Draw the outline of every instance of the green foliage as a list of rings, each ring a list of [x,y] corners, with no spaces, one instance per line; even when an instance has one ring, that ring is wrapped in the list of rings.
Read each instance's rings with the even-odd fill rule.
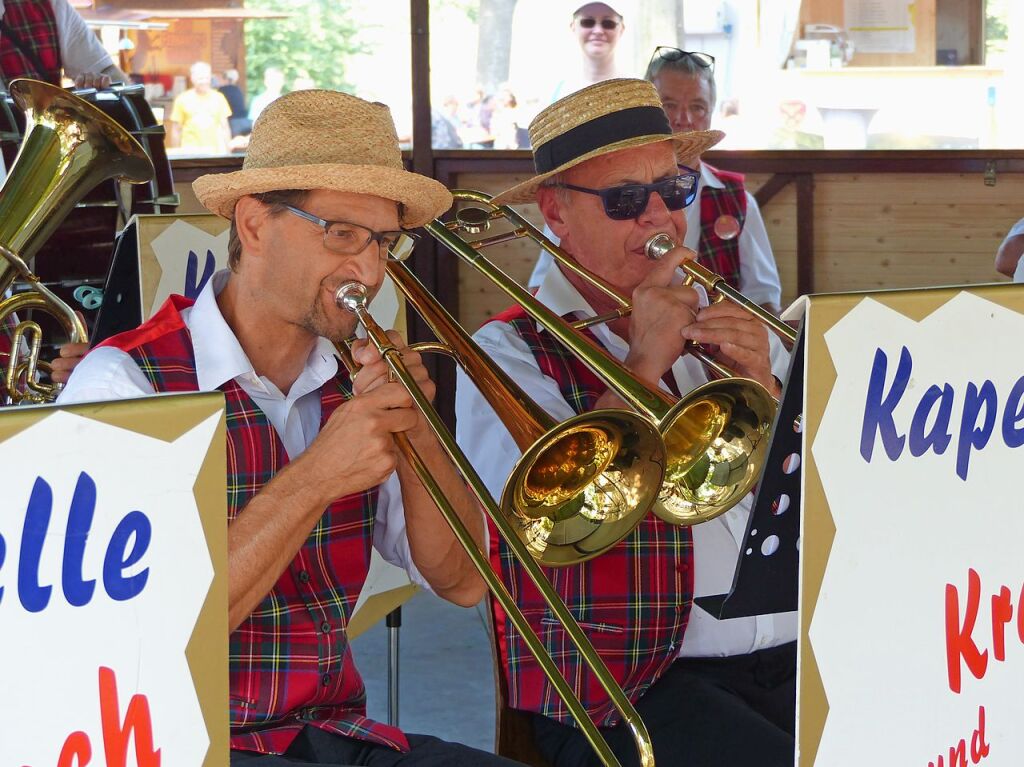
[[[357,38],[358,28],[349,16],[348,4],[334,0],[247,0],[246,8],[289,13],[290,17],[279,19],[252,19],[245,22],[246,60],[248,89],[251,96],[261,91],[263,72],[269,66],[278,66],[285,73],[286,91],[290,90],[296,78],[310,78],[317,87],[354,93],[353,85],[345,79],[345,59],[347,55],[366,52]]]
[[[431,4],[431,15],[440,14],[447,12],[456,12],[465,15],[468,19],[474,23],[478,22],[480,0],[434,0]]]

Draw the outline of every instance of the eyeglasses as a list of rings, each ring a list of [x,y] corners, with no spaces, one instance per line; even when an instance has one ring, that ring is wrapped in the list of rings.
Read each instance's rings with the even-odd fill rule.
[[[657,46],[653,54],[649,65],[660,59],[667,62],[674,62],[684,59],[688,59],[695,63],[698,67],[709,69],[713,73],[714,69],[715,59],[712,55],[701,52],[689,52],[675,47],[663,46]]]
[[[612,18],[603,18],[599,20],[592,17],[577,17],[576,21],[583,29],[591,29],[599,24],[603,30],[609,31],[617,29],[621,22],[620,20]]]
[[[658,193],[669,211],[678,211],[691,204],[697,196],[699,173],[684,166],[679,167],[687,172],[648,184],[626,184],[599,189],[595,189],[568,184],[554,184],[550,186],[596,195],[601,198],[605,214],[612,220],[625,220],[637,218],[646,208],[652,191]]]
[[[291,213],[323,228],[325,248],[329,251],[341,255],[355,255],[361,252],[372,242],[377,242],[388,260],[403,261],[409,257],[420,238],[417,234],[399,230],[379,232],[357,224],[341,221],[327,221],[291,205],[283,204],[283,207]]]

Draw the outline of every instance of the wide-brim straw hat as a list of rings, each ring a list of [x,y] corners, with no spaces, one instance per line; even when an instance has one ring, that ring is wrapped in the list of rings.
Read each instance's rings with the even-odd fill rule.
[[[323,189],[372,195],[398,202],[402,206],[401,224],[408,229],[421,226],[448,210],[454,201],[450,193],[439,181],[404,170],[394,123],[388,106],[334,91],[313,89],[293,92],[274,100],[256,119],[242,170],[230,173],[206,175],[194,180],[193,187],[200,202],[212,212],[227,218],[232,218],[236,201],[246,195],[280,190]]]
[[[673,133],[655,87],[649,81],[638,79],[612,79],[588,86],[557,101],[540,112],[528,127],[537,175],[495,196],[493,203],[505,204],[534,202],[537,189],[549,178],[593,158],[614,152],[664,141],[672,141],[679,165],[694,165],[702,153],[719,142],[726,134],[716,130]]]

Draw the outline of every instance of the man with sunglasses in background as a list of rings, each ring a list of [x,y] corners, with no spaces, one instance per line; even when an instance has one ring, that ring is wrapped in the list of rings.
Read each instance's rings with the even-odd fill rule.
[[[495,197],[495,203],[535,203],[570,257],[632,299],[632,315],[585,331],[639,379],[681,397],[708,381],[706,371],[683,347],[688,340],[717,345],[722,361],[777,394],[787,363],[785,351],[752,316],[725,301],[708,307],[694,288],[682,284],[677,266],[694,252],[677,247],[657,261],[645,255],[645,242],[663,232],[679,243],[687,234],[686,210],[696,197],[697,174],[686,169],[723,135],[717,131],[673,132],[653,86],[642,79],[620,79],[592,85],[544,109],[529,126],[537,175]],[[584,563],[546,571],[553,584],[640,713],[652,737],[658,764],[728,767],[792,765],[795,694],[795,625],[766,615],[742,621],[735,641],[720,645],[719,623],[691,603],[694,595],[728,593],[750,509],[749,498],[726,514],[693,528],[669,525],[652,514],[614,548]],[[558,422],[596,408],[626,405],[518,306],[495,317],[475,334],[480,345]],[[545,758],[557,766],[597,764],[593,753],[510,622],[496,609],[496,632],[511,707],[531,713],[536,744]],[[624,765],[638,763],[633,741],[601,688],[568,648],[562,630],[550,619],[539,596],[496,535],[491,535],[492,561],[524,613]],[[492,491],[498,495],[520,451],[468,378],[459,373],[456,401],[458,440]],[[569,270],[554,266],[546,275],[535,297],[567,322],[604,314],[616,308],[606,296]]]
[[[226,402],[228,477],[228,597],[231,767],[294,765],[513,765],[511,761],[427,736],[411,735],[366,717],[365,688],[354,663],[345,631],[369,569],[372,544],[390,562],[406,568],[413,580],[460,606],[474,606],[483,595],[484,584],[393,439],[404,432],[479,545],[484,541],[482,516],[402,385],[391,381],[376,348],[356,341],[352,354],[361,367],[353,377],[338,366],[333,344],[352,336],[358,321],[335,303],[336,290],[347,281],[359,281],[375,296],[382,283],[386,258],[406,256],[414,236],[403,230],[422,225],[450,208],[451,194],[437,181],[405,171],[389,108],[334,91],[304,90],[285,95],[268,106],[257,121],[241,172],[200,177],[193,187],[207,209],[231,220],[228,269],[214,275],[194,302],[173,295],[150,321],[93,349],[72,375],[61,403],[144,396],[156,392],[223,391]],[[392,331],[388,332],[413,377],[431,398],[435,389],[419,357]]]
[[[756,199],[745,189],[743,175],[719,170],[702,161],[700,168],[700,206],[694,209],[687,246],[698,252],[698,262],[720,275],[756,303],[777,314],[781,307],[781,284],[765,226]],[[684,51],[673,47],[660,46],[655,50],[644,77],[655,85],[674,131],[701,131],[710,129],[717,96],[714,75],[714,58],[708,54]]]

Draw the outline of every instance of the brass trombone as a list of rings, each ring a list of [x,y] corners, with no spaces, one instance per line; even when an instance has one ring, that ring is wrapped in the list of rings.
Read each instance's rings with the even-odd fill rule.
[[[427,348],[444,351],[455,359],[508,428],[522,454],[505,483],[500,505],[504,516],[512,521],[533,557],[543,566],[561,566],[583,562],[605,551],[631,533],[655,503],[666,465],[666,451],[657,430],[643,417],[624,409],[595,410],[558,423],[535,404],[506,373],[493,363],[404,263],[392,261],[385,267],[390,278],[443,344],[429,344]]]
[[[488,491],[485,485],[403,363],[400,352],[369,312],[367,289],[361,282],[348,282],[338,288],[334,297],[339,306],[355,314],[392,373],[407,390],[444,450],[504,539],[512,552],[545,600],[554,617],[563,625],[568,636],[622,717],[637,745],[640,764],[649,767],[654,765],[653,745],[642,720],[565,605],[547,580],[521,536],[521,530],[511,524]],[[397,445],[407,459],[494,596],[508,616],[605,766],[620,764],[566,679],[562,677],[550,656],[494,570],[431,475],[429,470],[404,434],[395,434]],[[399,274],[396,284],[417,282],[405,266],[391,262],[387,268],[393,280]],[[351,357],[342,348],[342,359],[351,366]]]
[[[706,383],[679,400],[639,380],[617,360],[580,331],[585,327],[629,315],[629,302],[603,280],[579,266],[511,207],[494,205],[486,194],[468,190],[453,190],[454,199],[486,206],[461,209],[450,224],[437,220],[425,225],[428,232],[496,285],[585,364],[628,405],[656,422],[668,448],[668,465],[654,513],[669,523],[687,525],[707,521],[729,510],[750,492],[763,467],[769,434],[777,403],[762,385],[749,379],[736,377]],[[613,313],[572,324],[561,319],[480,253],[486,247],[527,236],[615,301],[618,307]],[[471,240],[459,233],[480,234],[494,219],[506,219],[513,227],[511,231]]]
[[[19,278],[31,284],[31,289],[0,301],[0,326],[11,313],[35,308],[51,314],[62,324],[71,342],[87,341],[86,329],[71,307],[50,291],[33,272],[28,263],[83,196],[107,178],[119,177],[131,183],[143,183],[154,175],[153,164],[139,143],[121,126],[88,102],[48,83],[19,78],[10,83],[10,93],[26,117],[26,131],[19,152],[0,191],[0,297]],[[47,369],[38,359],[41,337],[39,325],[30,321],[20,322],[14,333],[10,358],[4,377],[8,398],[14,403],[26,400],[37,403],[54,399],[59,387],[37,381],[37,373]],[[20,359],[23,338],[31,348],[26,359]]]

